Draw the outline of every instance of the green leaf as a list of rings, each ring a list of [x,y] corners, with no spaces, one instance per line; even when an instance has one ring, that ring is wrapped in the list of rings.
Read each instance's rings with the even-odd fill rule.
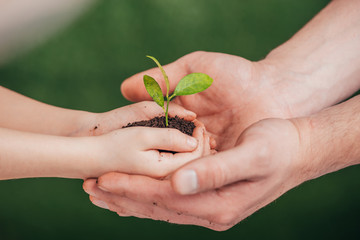
[[[164,106],[164,98],[162,92],[162,91],[159,85],[155,80],[155,79],[150,76],[146,75],[145,74],[143,78],[144,84],[146,89],[149,94],[157,104],[163,108]]]
[[[212,84],[213,80],[211,77],[206,74],[202,73],[191,73],[180,80],[180,81],[176,87],[173,95],[179,96],[184,95],[189,95],[197,93],[203,91],[209,87]]]
[[[165,71],[159,62],[155,57],[147,55],[146,57],[147,57],[153,60],[159,68],[161,71],[164,78],[164,80],[166,84],[167,89],[166,96],[168,97],[170,87],[170,83],[169,82],[168,77]]]

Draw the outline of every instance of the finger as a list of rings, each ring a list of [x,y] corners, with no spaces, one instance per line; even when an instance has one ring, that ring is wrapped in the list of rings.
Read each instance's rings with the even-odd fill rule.
[[[90,200],[94,205],[104,209],[109,210],[108,204],[107,204],[103,201],[91,195],[90,196],[89,198]]]
[[[99,207],[116,212],[121,216],[132,216],[142,218],[146,218],[180,224],[191,225],[196,225],[206,227],[214,230],[221,231],[227,229],[232,226],[218,224],[210,219],[203,218],[199,216],[186,214],[186,212],[178,211],[164,207],[160,201],[156,201],[160,199],[153,198],[150,202],[139,202],[130,198],[131,194],[129,195],[120,193],[120,195],[113,193],[102,191],[97,185],[95,180],[86,180],[83,187],[91,194],[90,199],[93,204]],[[100,181],[98,186],[101,186]],[[205,212],[208,214],[209,210]]]
[[[257,158],[262,154],[260,150],[249,144],[239,147],[202,158],[191,162],[175,172],[171,179],[174,190],[180,194],[192,194],[214,189],[216,189],[231,183],[240,181],[254,179],[261,176],[262,172],[261,169],[256,167]]]
[[[174,117],[177,116],[184,119],[184,120],[189,121],[193,121],[196,117],[196,113],[193,112],[186,109],[179,105],[172,102],[170,102],[169,109],[169,111],[168,112],[170,117]]]
[[[128,105],[119,109],[114,110],[110,113],[114,114],[114,119],[120,119],[125,125],[132,122],[144,120],[149,120],[155,117],[160,116],[164,114],[163,109],[156,104],[155,102],[151,101],[143,101],[138,103]],[[196,114],[174,103],[170,103],[169,110],[169,116],[173,117],[177,116],[184,119],[188,121],[192,121],[196,118]],[[126,114],[123,113],[126,112]]]
[[[204,227],[219,231],[227,230],[231,226],[221,225],[217,224],[206,219],[201,218],[196,216],[189,215],[179,212],[175,212],[171,210],[165,209],[159,206],[153,204],[149,205],[147,204],[146,208],[144,208],[144,204],[132,200],[125,197],[118,197],[116,203],[108,203],[109,209],[112,211],[117,212],[119,216],[124,216],[126,217],[131,216],[139,218],[151,219],[153,220],[162,221],[170,223],[174,223],[184,225],[195,225]],[[90,198],[94,205],[96,205],[98,201],[102,202],[106,201],[106,198],[101,200],[96,198]]]
[[[133,216],[141,218],[144,218],[145,216],[138,214],[127,209],[120,208],[120,207],[115,205],[114,203],[115,201],[119,203],[121,203],[121,201],[122,197],[117,196],[117,195],[106,192],[100,189],[97,185],[97,180],[93,179],[89,179],[84,182],[83,187],[86,193],[87,193],[91,196],[89,198],[92,203],[97,206],[104,209],[108,209],[112,211],[117,212],[118,215],[124,217]]]
[[[177,152],[189,152],[194,150],[198,145],[198,141],[196,138],[192,137],[180,132],[179,130],[170,128],[141,128],[141,136],[138,136],[140,141],[140,147],[145,150],[163,150]]]
[[[170,153],[162,152],[157,152],[160,156],[161,162],[156,162],[150,167],[152,170],[152,174],[146,174],[146,175],[154,177],[154,175],[160,177],[168,176],[174,171],[187,163],[200,157],[207,154],[210,154],[210,150],[209,143],[204,135],[205,130],[203,125],[199,122],[195,120],[196,129],[194,129],[193,136],[198,142],[196,149],[190,152],[178,152],[174,154]]]
[[[192,137],[193,136],[197,141],[197,147],[191,152],[180,152],[176,153],[174,157],[180,159],[187,159],[186,162],[193,160],[202,156],[203,155],[205,142],[206,140],[204,136],[205,134],[205,129],[204,125],[200,122],[196,120],[195,120],[192,122],[196,125],[195,126]]]
[[[210,136],[210,145],[211,149],[215,149],[217,146],[217,145],[216,141],[214,137]]]
[[[203,134],[204,143],[203,148],[203,152],[202,156],[206,156],[211,154],[211,148],[210,137],[206,132],[205,130]]]
[[[257,184],[246,182],[237,183],[218,190],[215,195],[207,194],[188,196],[168,195],[167,191],[163,192],[164,188],[161,184],[155,185],[148,181],[144,181],[146,178],[138,176],[132,176],[116,173],[110,173],[103,176],[103,180],[99,181],[98,187],[95,180],[86,180],[83,188],[93,196],[89,197],[94,204],[103,207],[99,202],[106,203],[107,208],[118,213],[121,216],[133,216],[143,218],[148,218],[182,224],[187,224],[203,226],[214,230],[221,231],[226,230],[274,200],[285,192],[277,192],[263,184]],[[191,199],[191,203],[187,202],[184,204],[185,208],[180,209],[173,206],[182,205],[184,198]],[[107,192],[115,189],[119,194]],[[100,190],[105,186],[109,187],[106,191]],[[154,182],[162,183],[164,181],[158,181],[151,179]],[[166,204],[169,199],[173,205]],[[216,207],[211,205],[216,202]],[[114,183],[113,187],[109,186]],[[200,201],[196,201],[197,197]],[[95,198],[98,202],[94,202]]]
[[[185,225],[194,225],[201,226],[215,230],[220,231],[225,230],[229,228],[229,226],[220,225],[205,219],[195,216],[185,214],[181,212],[177,212],[167,209],[165,209],[155,203],[149,204],[140,203],[125,197],[121,197],[117,195],[111,195],[110,201],[108,194],[99,190],[98,194],[97,192],[98,197],[90,196],[90,200],[95,206],[116,212],[119,216],[124,217],[128,217],[133,216],[133,217],[164,221],[165,222],[180,224]]]
[[[134,201],[125,197],[108,192],[104,191],[98,187],[96,180],[89,180],[84,181],[84,190],[90,195],[89,200],[95,205],[101,208],[110,210],[118,213],[119,216],[132,216],[142,218],[149,218],[149,214],[152,210],[151,211],[151,207],[156,205],[155,203],[151,204],[147,204],[137,203]],[[143,214],[146,212],[147,216]]]
[[[200,217],[201,216],[206,216],[210,215],[218,209],[227,205],[227,202],[220,199],[216,192],[210,192],[199,195],[193,195],[185,196],[179,195],[175,192],[173,190],[169,181],[165,180],[157,180],[146,176],[128,175],[114,172],[112,173],[108,173],[100,177],[98,181],[98,185],[102,190],[113,193],[119,196],[126,197],[140,203],[149,204],[155,203],[163,208],[172,210],[176,212],[186,213],[188,212]]]
[[[159,84],[164,94],[166,94],[166,85],[163,78],[162,74],[159,68],[156,67],[151,69],[134,75],[124,81],[121,86],[121,91],[124,97],[129,100],[136,102],[136,101],[151,100],[151,98],[147,92],[144,85],[143,80],[143,76],[148,75],[154,78]],[[164,66],[163,67],[169,79],[170,85],[170,92],[172,92],[179,81],[183,77],[188,74],[187,65],[184,64],[179,60]]]
[[[210,154],[213,155],[217,153],[217,150],[213,149],[211,149]]]
[[[169,181],[160,181],[148,177],[132,175],[128,175],[117,173],[108,173],[99,178],[98,186],[110,193],[114,193],[111,195],[104,195],[103,201],[107,202],[111,202],[117,205],[123,204],[123,201],[113,201],[115,196],[129,199],[140,204],[138,208],[142,211],[131,210],[144,215],[148,215],[148,210],[144,209],[142,205],[153,205],[177,213],[194,216],[194,217],[208,220],[209,222],[224,226],[228,228],[234,225],[236,222],[241,220],[248,204],[256,203],[258,192],[254,191],[252,187],[247,187],[247,183],[238,183],[217,191],[210,191],[202,194],[182,196],[175,193],[171,188]]]

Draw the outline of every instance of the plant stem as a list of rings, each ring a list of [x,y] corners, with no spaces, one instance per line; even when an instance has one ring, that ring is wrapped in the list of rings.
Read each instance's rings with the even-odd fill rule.
[[[169,82],[168,77],[165,71],[157,59],[151,56],[146,56],[149,58],[153,60],[159,68],[161,71],[165,81],[167,90],[166,93],[167,104],[165,113],[166,123],[166,127],[168,127],[168,107],[170,99],[169,98],[170,83]]]
[[[167,97],[167,104],[165,113],[165,117],[166,127],[168,127],[168,112],[169,100]]]
[[[168,127],[168,116],[167,118],[168,114],[168,106],[165,108],[164,106],[162,107],[165,115],[165,119],[166,127]]]
[[[165,115],[166,127],[168,127],[168,107],[171,100],[171,99],[175,97],[176,95],[174,94],[169,97],[168,96],[168,91],[167,93],[167,97],[166,95],[167,103],[166,109],[165,111]]]

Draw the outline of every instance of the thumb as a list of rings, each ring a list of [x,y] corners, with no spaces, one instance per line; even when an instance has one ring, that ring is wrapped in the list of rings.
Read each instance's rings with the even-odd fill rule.
[[[257,173],[254,163],[256,162],[257,155],[255,150],[252,146],[246,147],[244,146],[235,148],[193,161],[176,171],[171,180],[173,189],[178,193],[184,195],[193,194],[218,188],[235,182],[255,178]]]
[[[166,94],[166,85],[162,74],[159,68],[156,67],[151,69],[134,75],[130,77],[123,82],[121,86],[121,91],[124,97],[129,100],[135,102],[147,100],[151,100],[151,98],[147,92],[143,82],[143,76],[148,75],[154,78],[159,84],[162,90],[164,95]],[[169,79],[170,85],[170,93],[174,90],[177,84],[182,78],[188,74],[187,69],[187,64],[184,64],[187,60],[186,56],[174,62],[164,66],[163,67]]]

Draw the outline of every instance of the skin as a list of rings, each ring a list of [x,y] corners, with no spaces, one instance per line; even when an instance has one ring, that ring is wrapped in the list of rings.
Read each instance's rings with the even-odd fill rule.
[[[0,88],[0,151],[0,179],[39,177],[87,178],[96,177],[111,171],[125,172],[135,174],[145,174],[157,178],[166,176],[177,168],[194,159],[211,153],[210,146],[210,139],[202,123],[193,119],[197,116],[174,103],[170,108],[170,115],[177,115],[195,123],[196,127],[192,138],[175,129],[160,129],[140,127],[122,129],[120,128],[130,122],[149,119],[162,114],[162,110],[153,102],[143,102],[131,105],[108,112],[97,114],[60,108],[41,103],[1,87]],[[161,152],[157,149],[179,152],[175,154]]]
[[[306,181],[351,165],[358,164],[360,159],[358,147],[359,137],[359,96],[343,104],[327,108],[353,95],[360,87],[360,14],[360,2],[355,0],[346,1],[334,0],[303,28],[287,42],[275,49],[262,61],[254,62],[235,56],[217,53],[196,52],[188,55],[164,67],[171,81],[173,90],[180,78],[192,72],[208,73],[215,80],[212,86],[204,92],[191,96],[180,97],[175,100],[178,104],[196,113],[217,142],[219,153],[193,161],[176,171],[170,180],[160,181],[148,177],[115,173],[106,174],[98,179],[98,184],[93,180],[89,180],[84,183],[84,189],[89,193],[94,204],[117,212],[122,216],[132,216],[156,219],[182,224],[194,224],[217,230],[226,230],[254,212],[268,204],[290,189]],[[125,97],[133,101],[148,99],[145,89],[140,88],[141,77],[145,74],[161,80],[160,73],[155,68],[126,79],[121,88]]]
[[[189,168],[196,169],[202,189],[212,189],[199,194],[187,195],[181,195],[174,191],[170,180],[158,180],[147,177],[114,173],[108,173],[99,178],[97,185],[96,180],[87,180],[84,184],[85,191],[91,195],[90,199],[97,206],[115,211],[121,216],[134,216],[142,218],[149,218],[183,224],[194,224],[220,231],[228,229],[254,212],[270,203],[287,191],[306,181],[343,168],[360,163],[360,95],[347,102],[320,112],[310,117],[289,120],[279,119],[268,119],[257,122],[244,131],[239,139],[238,147],[215,155],[203,158],[185,166],[183,170]],[[178,177],[176,172],[172,179]],[[205,163],[210,167],[204,168]],[[330,136],[327,132],[334,132]]]

